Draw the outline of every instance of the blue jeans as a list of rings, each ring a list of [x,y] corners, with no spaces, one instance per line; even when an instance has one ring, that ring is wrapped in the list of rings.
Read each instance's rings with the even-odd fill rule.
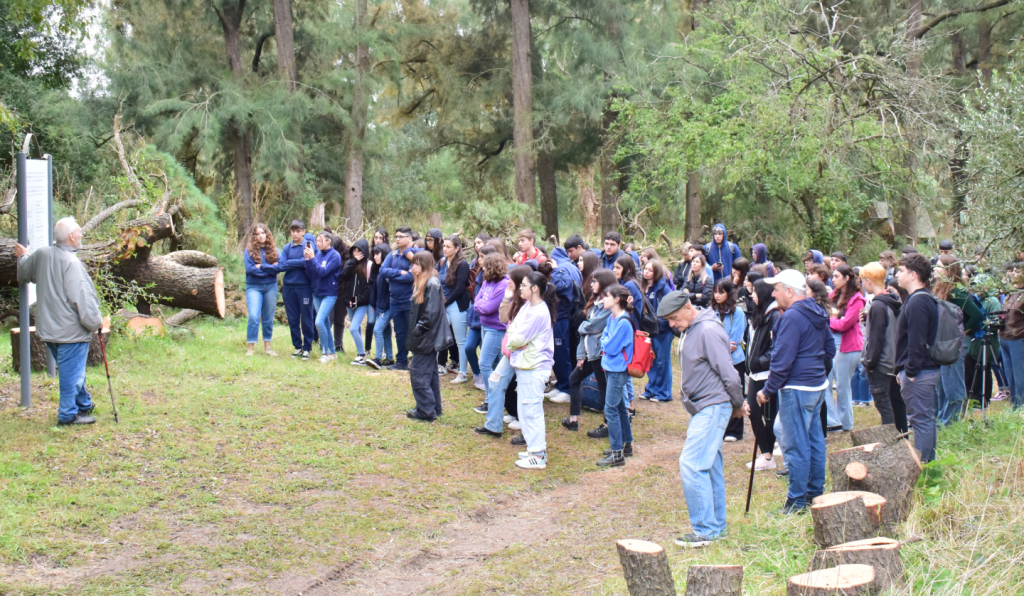
[[[368,316],[372,319],[371,309],[369,305],[364,305],[353,308],[348,306],[347,310],[350,323],[349,331],[355,343],[357,355],[361,356],[365,356],[365,341],[360,331],[362,325],[363,319]],[[371,320],[368,324],[372,323]]]
[[[60,344],[45,342],[56,363],[59,379],[59,399],[58,422],[70,422],[82,410],[91,409],[93,405],[90,394],[86,388],[86,366],[90,342]]]
[[[825,439],[820,422],[820,410],[824,402],[825,390],[805,391],[790,389],[782,389],[779,394],[779,417],[783,432],[779,439],[789,473],[789,485],[788,498],[792,500],[795,507],[804,507],[810,500],[824,493],[826,456]]]
[[[502,356],[491,376],[497,375],[498,379],[485,382],[487,388],[486,399],[488,406],[486,417],[485,427],[494,432],[501,432],[503,428],[503,416],[506,391],[516,371],[511,365],[509,359]],[[543,385],[541,385],[541,401],[543,401]]]
[[[312,294],[310,286],[285,286],[281,290],[290,331],[294,349],[311,350],[313,338],[314,320],[315,316],[313,306]]]
[[[861,352],[856,352],[837,352],[833,361],[833,370],[836,376],[835,386],[836,390],[836,400],[835,407],[828,406],[827,411],[828,426],[841,426],[843,430],[850,431],[853,427],[852,390],[853,376],[860,362]]]
[[[558,391],[568,394],[570,390],[570,384],[569,377],[575,367],[575,361],[570,351],[569,318],[556,321],[552,330],[554,340],[553,369],[556,380],[556,387]]]
[[[865,370],[862,364],[859,364],[852,378],[851,386],[852,392],[852,401],[855,403],[870,403],[872,399]]]
[[[940,370],[939,381],[936,386],[936,414],[938,420],[944,427],[960,419],[964,401],[966,397],[965,368],[964,362],[969,342],[965,342],[957,362],[950,365],[941,366]]]
[[[482,326],[482,345],[479,365],[485,388],[489,394],[490,384],[490,376],[502,355],[501,350],[502,341],[506,331]]]
[[[373,333],[376,344],[376,358],[380,359],[383,354],[386,354],[387,359],[393,359],[393,352],[391,340],[390,310],[385,310],[376,313],[376,318],[374,324],[374,329]]]
[[[623,442],[632,442],[633,438],[626,404],[624,387],[631,384],[631,380],[627,372],[606,371],[606,396],[604,413],[609,435],[610,446],[611,450],[623,450]]]
[[[466,375],[467,367],[465,348],[468,328],[467,323],[467,317],[468,311],[460,311],[457,302],[453,302],[445,309],[454,335],[459,356],[460,370],[461,374]]]
[[[1003,363],[1004,369],[1010,389],[1011,403],[1014,410],[1024,406],[1024,339],[1018,340],[1001,340],[1001,350],[1004,354]]]
[[[481,329],[468,328],[466,342],[464,347],[465,359],[473,375],[481,375],[477,350],[480,346],[482,340]]]
[[[634,393],[634,389],[632,379],[628,377],[628,373],[622,373],[627,375],[626,383],[625,381],[624,386],[623,397],[626,408],[631,408],[635,397]]]
[[[322,355],[331,355],[335,353],[335,346],[331,329],[331,312],[337,300],[337,296],[314,296],[314,307],[316,312],[315,325],[319,333],[319,337]]]
[[[397,310],[393,305],[390,311],[392,324],[394,331],[396,347],[395,359],[398,365],[408,366],[408,351],[406,347],[406,342],[408,331],[408,320],[410,309]]]
[[[652,339],[652,347],[655,357],[650,370],[647,375],[648,380],[644,393],[648,399],[664,401],[672,401],[672,359],[671,355],[673,335],[671,332],[663,332]]]
[[[732,414],[732,406],[728,402],[706,407],[691,418],[686,433],[686,439],[679,459],[680,477],[693,533],[702,538],[716,538],[726,530],[726,500],[722,449],[725,431]]]
[[[262,325],[263,340],[268,342],[272,340],[274,314],[275,314],[277,291],[277,282],[262,284],[248,284],[246,288],[246,299],[248,311],[247,338],[247,343],[252,344],[258,342],[260,329]]]

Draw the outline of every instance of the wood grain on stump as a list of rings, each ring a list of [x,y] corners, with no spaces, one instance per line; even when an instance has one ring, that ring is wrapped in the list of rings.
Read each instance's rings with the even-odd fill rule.
[[[917,454],[908,440],[902,439],[888,446],[882,443],[872,443],[829,453],[827,458],[832,480],[832,486],[834,491],[864,491],[879,494],[887,500],[883,521],[887,526],[905,520],[913,503],[913,492],[923,468]]]
[[[874,493],[859,491],[847,491],[826,494],[815,498],[812,503],[811,510],[814,526],[814,536],[817,544],[826,548],[848,542],[877,537],[879,532],[886,499]]]
[[[787,585],[787,596],[856,596],[877,594],[878,590],[876,586],[875,571],[871,566],[858,564],[849,564],[826,569],[813,571],[790,578]]]
[[[812,559],[810,567],[812,571],[844,565],[855,564],[868,565],[874,568],[876,577],[876,589],[881,592],[904,583],[905,573],[900,554],[900,542],[889,538],[880,537],[841,544],[816,552]]]
[[[903,437],[894,424],[888,424],[853,430],[850,435],[853,447],[875,443],[880,443],[886,446],[892,445],[900,440]]]
[[[675,596],[676,592],[672,574],[665,551],[662,547],[652,542],[630,539],[624,539],[616,542],[617,548],[630,596]]]
[[[743,565],[693,565],[688,568],[686,591],[686,596],[742,596]]]
[[[45,344],[37,335],[33,325],[30,330],[31,371],[41,372],[46,370],[46,356],[48,349]],[[91,337],[89,350],[87,358],[87,366],[96,366],[102,363],[102,355],[100,349],[98,335],[94,333]],[[20,328],[12,328],[10,333],[13,359],[12,365],[15,372],[20,372]],[[104,319],[103,327],[104,341],[109,343],[110,335],[109,319]]]

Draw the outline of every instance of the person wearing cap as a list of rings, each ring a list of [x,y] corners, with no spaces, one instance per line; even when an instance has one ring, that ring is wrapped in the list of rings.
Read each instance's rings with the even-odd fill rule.
[[[943,255],[953,255],[954,251],[954,245],[952,241],[948,239],[945,239],[940,242],[938,247],[940,256]]]
[[[680,395],[684,408],[692,415],[679,461],[681,481],[693,532],[675,539],[677,545],[695,548],[704,546],[719,538],[726,531],[726,503],[722,448],[726,427],[731,417],[743,417],[743,397],[740,379],[732,360],[730,340],[716,312],[711,309],[698,310],[692,303],[687,291],[674,291],[665,295],[657,310],[657,316],[667,320],[670,326],[681,334],[678,351],[680,362]]]
[[[284,273],[282,295],[294,350],[292,356],[308,361],[313,342],[317,339],[314,335],[314,315],[312,291],[310,281],[305,272],[303,251],[307,245],[313,247],[315,240],[314,235],[306,231],[304,223],[298,219],[291,221],[290,232],[292,242],[287,244],[281,249],[279,261],[280,270]]]
[[[828,379],[836,349],[829,327],[829,314],[811,298],[803,275],[791,268],[763,281],[774,286],[773,296],[783,313],[773,330],[774,344],[769,367],[769,375],[764,387],[757,395],[757,403],[764,404],[777,396],[782,433],[779,438],[788,472],[789,487],[783,513],[789,514],[802,512],[813,499],[824,493],[826,460],[825,437],[820,421]]]

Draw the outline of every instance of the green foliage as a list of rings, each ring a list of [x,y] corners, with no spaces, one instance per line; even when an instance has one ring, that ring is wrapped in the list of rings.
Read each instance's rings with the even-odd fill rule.
[[[943,457],[926,463],[922,465],[923,471],[918,480],[917,486],[924,501],[928,503],[935,503],[941,500],[945,494],[955,487],[957,481],[955,475],[945,473],[950,469],[955,469],[960,463],[955,454],[949,453]]]

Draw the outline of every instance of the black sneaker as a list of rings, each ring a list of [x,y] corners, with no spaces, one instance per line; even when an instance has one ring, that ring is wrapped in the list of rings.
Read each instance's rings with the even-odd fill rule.
[[[500,438],[503,436],[502,432],[498,432],[492,431],[488,429],[484,426],[479,426],[474,429],[477,434],[493,437]]]
[[[482,415],[487,414],[488,410],[488,403],[485,401],[473,409],[475,412]]]
[[[596,465],[600,467],[615,467],[624,466],[625,462],[624,456],[622,450],[607,450],[604,458],[596,462]]]
[[[570,418],[563,418],[561,423],[563,427],[570,431],[578,432],[579,428],[579,424],[578,420],[574,421],[570,421]]]
[[[79,408],[78,413],[78,415],[83,416],[90,416],[94,410],[95,409],[95,405],[94,405],[87,408]]]
[[[396,371],[409,371],[408,365],[396,363],[386,367],[387,370]]]
[[[608,438],[608,428],[606,424],[602,424],[594,430],[588,431],[588,437],[596,439],[601,439]]]
[[[407,418],[428,422],[432,422],[436,419],[430,417],[426,417],[419,415],[416,409],[409,409],[406,413]]]
[[[297,358],[302,356],[303,352],[302,348],[300,347],[301,348],[296,348],[294,352],[290,355],[293,357]]]
[[[788,476],[789,472],[788,473],[788,469],[784,464],[776,469],[776,475],[779,477],[783,477]]]
[[[787,497],[787,499],[781,510],[781,513],[787,515],[801,515],[807,513],[807,507],[806,503],[802,505],[797,505],[795,500]]]
[[[629,419],[632,423],[632,421],[636,415],[636,411],[635,408],[633,409],[627,409],[628,415],[629,415]]]
[[[526,445],[526,441],[522,434],[518,434],[510,440],[510,444],[520,446]]]
[[[382,364],[380,360],[376,358],[371,359],[364,360],[365,365],[376,370],[380,370],[382,368]]]
[[[88,425],[93,424],[97,421],[93,417],[87,416],[81,414],[77,414],[74,418],[68,421],[58,421],[57,424],[58,426],[81,425]]]
[[[622,451],[623,457],[630,457],[634,455],[632,442],[624,442]],[[609,449],[603,452],[603,456],[608,456],[613,452]]]
[[[710,544],[715,540],[712,538],[702,537],[693,533],[689,533],[684,536],[675,538],[674,542],[676,545],[689,548],[701,548]]]
[[[381,360],[381,366],[388,367],[393,365],[396,363],[395,360],[388,358],[384,358],[385,359]]]

